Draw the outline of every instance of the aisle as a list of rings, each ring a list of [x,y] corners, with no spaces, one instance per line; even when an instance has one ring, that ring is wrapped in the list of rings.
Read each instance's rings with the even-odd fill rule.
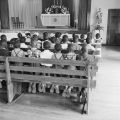
[[[120,118],[120,48],[118,47],[103,47],[102,51],[102,55],[103,57],[100,64],[99,69],[99,71],[96,78],[97,80],[97,87],[93,94],[93,98],[91,102],[91,111],[90,118],[97,118],[97,120],[119,120]]]
[[[103,57],[100,63],[99,67],[99,71],[97,74],[96,81],[97,79],[97,85],[96,89],[91,92],[90,111],[89,115],[82,115],[70,108],[74,107],[72,106],[67,106],[71,104],[67,102],[63,99],[59,99],[59,97],[54,98],[50,97],[41,96],[34,99],[35,97],[34,95],[30,96],[26,96],[23,100],[11,105],[6,105],[2,103],[0,103],[0,120],[27,120],[25,119],[34,120],[83,120],[120,120],[120,48],[118,47],[103,47],[102,54],[103,52]],[[34,105],[32,101],[36,100]],[[63,103],[64,101],[65,105]]]

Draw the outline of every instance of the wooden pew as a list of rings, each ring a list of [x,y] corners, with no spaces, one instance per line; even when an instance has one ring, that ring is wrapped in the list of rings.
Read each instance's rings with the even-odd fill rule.
[[[1,82],[4,80],[6,80],[6,72],[5,63],[6,57],[4,57],[0,56],[0,88],[2,88],[2,86]]]
[[[21,58],[14,57],[10,57],[4,58],[6,57],[0,57],[0,79],[5,79],[7,82],[7,87],[8,103],[12,103],[15,99],[15,96],[19,94],[20,96],[22,93],[21,89],[19,92],[17,89],[23,86],[19,83],[30,82],[37,82],[35,83],[44,82],[42,83],[49,82],[54,84],[63,85],[67,85],[81,87],[81,88],[83,87],[87,89],[87,113],[88,113],[89,95],[89,90],[93,85],[91,82],[90,71],[91,73],[91,65],[89,65],[84,62],[77,61],[61,60],[57,60],[39,59]],[[39,67],[35,66],[36,67],[30,66],[24,66],[24,63],[33,64],[41,64],[41,63],[61,65],[63,66],[65,65],[80,66],[82,69],[78,71],[79,70],[71,70],[56,68]],[[65,75],[68,77],[62,76],[56,76],[56,74],[59,75]],[[38,74],[29,74],[31,73],[36,73]],[[41,76],[41,74],[39,75],[38,73],[43,73]],[[47,72],[49,75],[48,77],[46,74]],[[69,77],[72,76],[74,77]],[[53,75],[54,73],[54,77]]]

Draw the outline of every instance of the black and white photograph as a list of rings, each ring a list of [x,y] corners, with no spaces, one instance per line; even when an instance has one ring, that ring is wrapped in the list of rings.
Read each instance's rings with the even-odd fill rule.
[[[120,0],[0,0],[0,120],[120,120]]]

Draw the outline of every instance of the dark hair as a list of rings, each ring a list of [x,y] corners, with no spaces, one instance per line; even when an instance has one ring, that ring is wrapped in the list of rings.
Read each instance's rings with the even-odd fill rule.
[[[18,38],[24,37],[21,35],[23,34],[19,32],[19,33],[17,34]]]
[[[24,34],[27,36],[31,36],[31,34],[29,33]]]
[[[48,39],[48,32],[44,32],[43,35],[43,39],[46,40]]]
[[[73,39],[73,41],[74,43],[76,39],[79,39],[79,36],[77,35],[75,35]]]
[[[56,44],[55,47],[55,51],[58,52],[62,50],[62,48],[61,44]]]
[[[92,39],[89,37],[87,37],[86,42],[88,44],[90,44]]]
[[[86,36],[84,34],[81,34],[80,38],[82,39]]]
[[[51,39],[50,39],[52,43],[55,43],[56,42],[56,38],[55,37],[51,37]]]
[[[48,50],[49,48],[50,50],[51,45],[50,47],[50,42],[49,41],[45,41],[43,44],[44,49]]]
[[[68,44],[68,52],[74,51],[74,45],[72,44]]]
[[[14,48],[20,48],[20,41],[18,40],[16,40],[14,46]]]
[[[7,41],[3,40],[0,41],[0,46],[3,47],[7,48]]]
[[[98,33],[95,35],[97,39],[100,38],[100,34]]]
[[[61,33],[60,32],[56,32],[55,35],[56,38],[60,38],[61,37]]]
[[[4,35],[1,35],[1,40],[6,41],[7,41],[7,39],[6,35],[2,34]]]
[[[66,43],[68,40],[68,36],[66,35],[64,35],[62,41],[64,43]]]
[[[25,37],[21,37],[20,39],[20,43],[25,43],[26,38]]]

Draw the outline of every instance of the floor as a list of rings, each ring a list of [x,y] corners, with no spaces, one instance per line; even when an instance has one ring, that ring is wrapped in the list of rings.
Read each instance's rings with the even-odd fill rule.
[[[0,102],[0,120],[51,120],[120,120],[120,47],[103,47],[102,50],[102,56],[103,56],[99,64],[99,70],[95,79],[97,80],[97,84],[96,89],[93,89],[90,93],[90,102],[89,109],[90,107],[89,114],[87,115],[81,115],[78,110],[79,110],[79,107],[75,105],[70,101],[60,97],[61,96],[37,95],[25,95],[17,102],[13,104],[9,104],[9,105],[2,102]]]

